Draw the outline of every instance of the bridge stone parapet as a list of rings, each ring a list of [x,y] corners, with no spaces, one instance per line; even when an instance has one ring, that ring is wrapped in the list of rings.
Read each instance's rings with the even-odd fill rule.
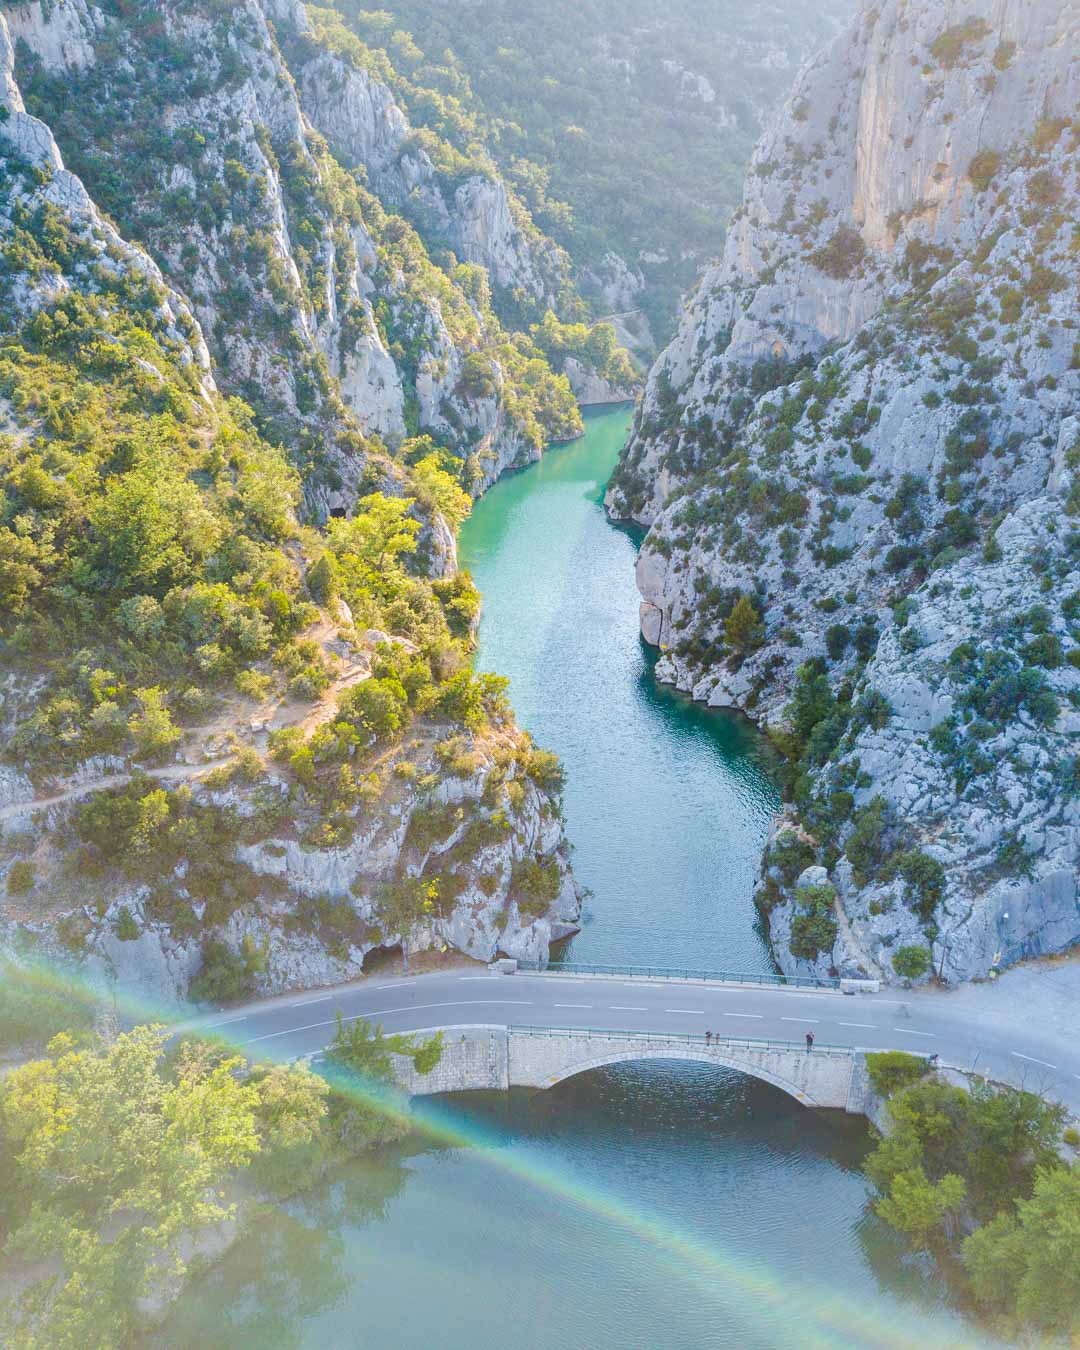
[[[847,1049],[817,1046],[809,1054],[801,1043],[716,1038],[707,1043],[703,1037],[593,1030],[472,1026],[443,1028],[443,1058],[429,1075],[419,1075],[409,1059],[399,1061],[399,1085],[413,1096],[476,1090],[506,1090],[512,1087],[545,1089],[580,1073],[618,1063],[666,1060],[698,1062],[734,1069],[773,1084],[806,1106],[864,1113],[865,1097],[858,1055]]]

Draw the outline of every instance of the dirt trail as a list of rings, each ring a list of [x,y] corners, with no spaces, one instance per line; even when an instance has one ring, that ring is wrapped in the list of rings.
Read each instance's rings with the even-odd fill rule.
[[[231,699],[211,722],[187,730],[184,752],[189,757],[231,735],[263,748],[269,731],[296,726],[307,736],[335,715],[340,693],[370,677],[371,669],[367,657],[358,655],[347,661],[334,646],[340,624],[325,616],[302,636],[316,642],[338,666],[337,676],[316,703],[272,697],[253,709],[249,701]],[[120,771],[81,783],[61,791],[42,795],[0,807],[0,820],[13,818],[83,798],[97,792],[125,786],[139,772],[161,783],[192,782],[230,763],[235,757],[231,750],[215,757],[142,770]]]
[[[233,756],[229,755],[222,758],[197,764],[179,764],[156,768],[120,772],[88,781],[61,792],[25,800],[0,808],[0,819],[10,818],[58,805],[116,787],[124,787],[139,772],[157,781],[172,782],[193,780],[231,762]]]

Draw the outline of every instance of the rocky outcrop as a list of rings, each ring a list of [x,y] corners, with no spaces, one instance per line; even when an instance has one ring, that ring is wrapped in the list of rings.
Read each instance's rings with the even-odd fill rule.
[[[97,269],[100,280],[90,283],[103,288],[129,274],[139,279],[147,289],[148,311],[155,331],[183,363],[192,369],[206,392],[214,389],[209,354],[200,329],[186,300],[166,284],[160,270],[145,252],[125,241],[98,209],[79,178],[68,171],[50,127],[27,112],[14,72],[14,42],[38,37],[49,60],[87,62],[87,48],[79,43],[75,15],[89,16],[84,4],[61,16],[54,10],[47,19],[38,3],[0,15],[0,106],[6,114],[0,122],[0,148],[14,169],[0,213],[0,232],[11,234],[16,216],[54,210],[61,214],[87,253],[80,269],[80,280],[91,281]],[[64,296],[72,282],[58,266],[31,273],[12,266],[0,295],[6,327]]]
[[[96,880],[94,903],[77,905],[63,921],[34,919],[32,895],[0,922],[4,950],[37,946],[139,1000],[179,1004],[203,965],[207,940],[219,941],[238,956],[246,950],[265,954],[253,987],[264,994],[333,984],[360,976],[368,953],[408,942],[410,953],[453,950],[483,962],[500,955],[546,960],[552,944],[577,932],[582,897],[572,878],[557,800],[527,775],[528,747],[514,731],[455,745],[468,764],[448,771],[429,741],[426,760],[405,759],[420,743],[408,744],[397,759],[408,766],[408,776],[388,774],[380,796],[357,812],[348,843],[323,848],[291,831],[252,838],[250,828],[233,848],[235,862],[247,876],[244,899],[223,909],[188,877],[188,862],[180,860],[167,880],[133,884],[128,874],[104,875]],[[0,836],[8,829],[24,854],[30,844],[38,862],[34,895],[65,895],[61,858],[47,841],[63,838],[79,805],[74,801],[42,813],[0,817]],[[222,788],[195,781],[195,804],[253,820],[270,793],[281,798],[289,822],[303,821],[306,809],[286,777],[271,769],[257,783]],[[385,885],[419,879],[433,891],[432,911],[407,935],[385,930],[379,902]],[[526,878],[530,867],[544,879],[539,898]],[[12,793],[25,788],[11,776]]]
[[[1080,699],[1071,516],[1080,501],[1071,484],[1077,458],[1076,265],[1068,221],[1080,198],[1075,166],[1080,11],[1074,4],[989,0],[962,6],[895,2],[864,7],[856,27],[803,70],[783,115],[760,142],[722,261],[705,275],[674,342],[655,366],[628,450],[608,496],[610,510],[651,525],[638,565],[643,634],[663,651],[657,674],[714,706],[738,706],[777,730],[790,759],[805,849],[791,831],[781,852],[827,868],[823,883],[768,863],[761,894],[782,966],[897,973],[892,959],[905,946],[928,953],[898,960],[965,980],[1024,955],[1057,950],[1080,937],[1075,881],[1078,852],[1071,776]]]
[[[584,363],[573,357],[567,357],[563,363],[563,370],[578,402],[582,407],[633,401],[637,391],[631,386],[614,384]]]
[[[387,87],[334,47],[299,4],[246,0],[223,17],[207,5],[159,4],[162,39],[181,67],[198,51],[203,74],[196,84],[181,82],[166,101],[161,137],[146,136],[147,108],[161,99],[162,47],[143,28],[80,1],[77,5],[19,7],[20,80],[66,138],[65,152],[129,237],[138,238],[187,297],[212,350],[218,384],[252,403],[303,458],[317,440],[333,489],[308,478],[309,501],[324,510],[348,510],[367,470],[370,437],[396,446],[409,434],[433,432],[464,459],[479,442],[503,465],[517,462],[522,437],[538,452],[547,437],[574,433],[580,426],[568,389],[552,374],[522,383],[525,364],[540,353],[502,356],[508,340],[478,283],[464,283],[452,264],[437,269],[418,236],[391,212],[404,212],[435,246],[484,268],[496,290],[524,288],[542,303],[566,282],[567,261],[513,206],[500,179],[476,175],[449,191]],[[462,379],[469,358],[485,361],[483,380]],[[94,109],[94,118],[82,122],[64,114],[73,105]]]
[[[537,300],[555,303],[557,285],[566,281],[570,263],[555,246],[516,220],[505,185],[496,175],[473,174],[457,185],[445,183],[426,149],[415,141],[410,124],[387,86],[345,56],[311,45],[311,30],[307,23],[293,37],[307,36],[310,42],[295,45],[301,97],[305,113],[345,163],[363,167],[384,202],[407,213],[429,242],[450,247],[461,260],[484,267],[495,287],[507,291],[520,288]]]
[[[459,497],[445,473],[425,495],[404,454],[395,459],[384,445],[424,428],[440,433],[427,451],[454,467],[470,454],[469,486],[483,485],[580,421],[569,390],[522,334],[511,340],[490,309],[479,270],[467,269],[470,294],[434,265],[414,231],[333,157],[302,106],[276,34],[308,20],[295,0],[157,5],[153,26],[77,0],[19,6],[0,13],[1,327],[5,367],[0,433],[8,457],[0,538],[4,665],[0,699],[0,949],[74,962],[152,1006],[181,1000],[214,953],[265,993],[357,975],[368,953],[408,937],[410,949],[543,957],[580,917],[556,793],[533,777],[532,751],[506,710],[430,722],[395,713],[384,756],[364,728],[333,766],[304,743],[340,712],[335,699],[371,677],[379,644],[423,660],[432,688],[466,672],[474,593],[456,582],[456,538],[434,501],[437,489]],[[417,498],[415,566],[396,577],[401,638],[340,601],[321,523],[374,491]],[[130,514],[161,525],[132,531],[130,553],[104,560],[119,528],[97,514],[110,491],[139,480]],[[179,523],[146,501],[171,473],[188,535],[156,572],[137,569]],[[396,882],[426,900],[421,919],[406,936],[379,926],[387,887]],[[88,844],[89,816],[151,812],[159,826],[131,849],[110,824]],[[303,746],[307,773],[266,761],[273,718]],[[161,604],[189,602],[200,639],[165,643]],[[132,715],[145,695],[166,734],[154,751],[131,742]],[[70,628],[48,613],[56,584],[79,615]],[[362,584],[350,599],[368,607],[375,592]],[[308,524],[296,516],[302,476]],[[542,405],[557,395],[554,423]]]

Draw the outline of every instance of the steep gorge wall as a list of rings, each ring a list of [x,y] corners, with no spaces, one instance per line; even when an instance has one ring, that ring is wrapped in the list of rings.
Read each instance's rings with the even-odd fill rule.
[[[355,977],[369,951],[408,938],[413,949],[543,957],[580,917],[555,785],[530,770],[533,752],[504,707],[422,715],[384,756],[355,725],[338,769],[307,749],[306,774],[266,760],[270,726],[310,735],[333,721],[337,696],[371,679],[387,651],[424,656],[448,678],[465,662],[473,595],[454,576],[454,538],[434,503],[423,503],[418,561],[446,584],[438,593],[422,568],[399,579],[398,622],[434,634],[428,645],[366,627],[309,576],[329,537],[295,517],[300,477],[228,393],[255,391],[264,426],[281,434],[304,472],[311,518],[353,511],[359,490],[417,494],[410,465],[392,460],[359,420],[402,405],[398,368],[372,316],[376,304],[407,310],[430,340],[428,405],[437,406],[439,383],[484,347],[487,318],[430,262],[419,243],[333,162],[300,108],[269,23],[304,17],[292,3],[158,6],[164,43],[178,65],[150,61],[150,40],[84,0],[0,9],[0,329],[4,336],[0,434],[4,492],[0,522],[4,639],[0,729],[8,762],[0,771],[0,949],[74,959],[151,1003],[180,1000],[216,945],[245,963],[251,988],[270,992]],[[145,453],[178,495],[164,514],[139,515],[146,496],[131,497],[130,575],[104,593],[110,538],[92,542],[111,486],[133,481]],[[490,454],[478,478],[535,446],[536,411],[506,408],[498,380],[473,400]],[[182,733],[158,718],[174,758],[145,757],[128,734],[141,687],[173,712],[188,708]],[[42,112],[63,92],[58,116],[69,143],[104,185],[118,226],[66,164],[51,125],[25,111],[26,97]],[[379,896],[394,882],[423,887],[431,902],[411,933],[389,930]],[[185,584],[171,586],[143,567],[155,547]],[[88,854],[84,806],[99,804],[106,821]],[[79,140],[88,108],[99,131],[113,118],[117,137]],[[125,857],[125,831],[141,818],[149,826]],[[165,100],[165,115],[139,120],[153,100]]]
[[[580,427],[570,390],[549,372],[521,383],[529,353],[502,331],[490,308],[487,285],[523,286],[543,295],[545,285],[531,245],[513,220],[502,182],[471,179],[446,203],[426,152],[411,149],[411,129],[388,89],[327,45],[297,0],[248,0],[231,7],[158,1],[141,18],[117,17],[85,3],[44,6],[38,1],[10,12],[23,62],[20,77],[86,180],[130,236],[138,238],[191,300],[213,352],[220,384],[247,399],[321,476],[320,510],[341,510],[364,481],[366,458],[357,433],[395,443],[426,431],[470,461],[467,486],[481,490],[505,468],[538,457],[545,439],[574,433]],[[482,269],[446,274],[434,265],[414,230],[392,214],[419,194],[438,212],[461,261]]]
[[[643,634],[663,649],[658,675],[714,706],[738,706],[780,733],[796,805],[770,853],[760,894],[785,969],[895,974],[894,955],[912,946],[948,978],[967,979],[1027,954],[1057,950],[1080,938],[1076,880],[1080,824],[1075,785],[1080,680],[1077,620],[1078,400],[1076,241],[1080,7],[1055,0],[944,4],[899,0],[864,8],[856,27],[805,68],[781,117],[760,142],[722,261],[705,275],[674,342],[658,362],[607,504],[651,526],[639,563]]]

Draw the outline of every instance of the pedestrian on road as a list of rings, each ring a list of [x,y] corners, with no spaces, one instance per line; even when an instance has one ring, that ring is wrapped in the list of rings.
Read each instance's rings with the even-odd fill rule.
[[[812,1052],[814,1044],[814,1034],[809,1031],[806,1034],[806,1051],[808,1054]]]
[[[712,1035],[711,1031],[707,1030],[705,1036],[707,1047],[711,1042]]]

